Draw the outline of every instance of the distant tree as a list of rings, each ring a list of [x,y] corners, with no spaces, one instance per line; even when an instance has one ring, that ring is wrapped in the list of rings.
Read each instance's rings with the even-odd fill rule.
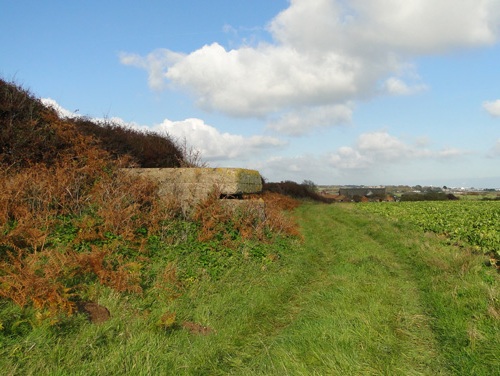
[[[352,198],[354,202],[361,202],[362,200],[362,196],[358,195],[354,195]]]
[[[302,185],[306,187],[306,188],[312,192],[317,192],[317,186],[313,181],[309,180],[304,180],[302,183]]]
[[[265,181],[263,185],[263,191],[272,192],[290,196],[294,198],[301,199],[310,199],[314,200],[328,203],[332,202],[332,199],[327,198],[319,194],[315,191],[316,185],[311,182],[307,184],[304,183],[300,184],[292,181],[270,182]]]

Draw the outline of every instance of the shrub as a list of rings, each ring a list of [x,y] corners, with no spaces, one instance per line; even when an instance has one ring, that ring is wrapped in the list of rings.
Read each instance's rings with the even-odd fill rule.
[[[265,182],[263,185],[263,191],[273,192],[292,197],[298,199],[309,199],[317,201],[328,203],[332,202],[333,200],[322,196],[317,193],[314,188],[315,187],[313,183],[309,181],[305,181],[302,185],[292,181],[283,181],[279,183],[272,183]]]
[[[140,176],[122,173],[120,168],[136,163],[148,167],[182,162],[182,154],[168,138],[128,130],[109,124],[101,128],[87,120],[61,119],[53,109],[46,108],[28,93],[13,85],[0,81],[0,119],[1,123],[0,160],[0,298],[9,299],[21,307],[31,307],[50,318],[61,313],[72,314],[79,301],[85,298],[96,285],[105,285],[119,292],[141,294],[145,286],[159,291],[158,283],[171,286],[163,293],[167,299],[175,298],[179,293],[175,266],[171,266],[162,273],[156,271],[151,259],[168,257],[165,253],[176,247],[198,249],[202,260],[204,252],[221,247],[227,250],[247,240],[271,240],[274,234],[297,234],[297,227],[291,218],[283,214],[282,209],[295,207],[296,200],[274,193],[265,193],[254,205],[230,206],[215,193],[200,203],[191,219],[186,217],[178,199],[159,199],[157,184]],[[224,254],[217,254],[217,260],[222,266]],[[102,149],[109,142],[110,146]]]
[[[86,159],[91,155],[95,158],[105,158],[106,153],[102,150],[95,147],[95,141],[79,133],[72,124],[59,118],[55,111],[44,106],[41,101],[33,97],[29,92],[25,91],[13,84],[0,80],[0,164],[5,168],[23,168],[38,164],[43,164],[47,166],[52,166],[64,159],[69,160],[81,165],[86,163]]]
[[[99,141],[99,145],[110,153],[115,158],[119,158],[125,156],[130,156],[139,167],[150,168],[160,167],[169,168],[180,167],[185,159],[181,147],[176,144],[167,134],[161,135],[151,131],[142,131],[124,127],[109,121],[107,122],[97,123],[87,119],[77,118],[72,121],[78,130],[84,134],[93,136]]]
[[[266,240],[268,234],[295,236],[299,235],[297,224],[290,216],[285,215],[284,210],[291,210],[299,205],[298,201],[286,196],[276,193],[266,192],[262,195],[248,195],[246,200],[220,200],[216,189],[212,194],[198,204],[193,214],[193,219],[200,224],[199,241],[208,241],[214,239],[228,244],[232,242],[247,239]]]
[[[458,198],[452,194],[447,194],[443,192],[433,192],[415,193],[406,193],[401,196],[401,201],[439,201],[454,200],[458,200]]]
[[[142,131],[124,127],[110,121],[102,122],[96,122],[85,118],[61,119],[54,109],[47,107],[30,93],[18,86],[0,79],[0,164],[6,166],[14,166],[18,169],[41,163],[50,166],[56,163],[64,156],[78,160],[92,149],[102,158],[106,155],[115,160],[125,160],[129,163],[133,162],[140,167],[177,167],[189,165],[184,154],[189,150],[179,145],[167,134],[159,134],[154,132]]]

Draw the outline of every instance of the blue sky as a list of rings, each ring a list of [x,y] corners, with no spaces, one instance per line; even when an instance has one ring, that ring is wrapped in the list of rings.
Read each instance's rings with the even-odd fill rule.
[[[268,181],[311,180],[319,184],[356,184],[373,185],[396,184],[450,186],[500,187],[500,1],[496,0],[271,0],[102,1],[50,1],[0,0],[0,76],[28,88],[32,93],[64,111],[96,118],[111,118],[126,125],[165,132],[199,150],[210,166],[256,168]]]

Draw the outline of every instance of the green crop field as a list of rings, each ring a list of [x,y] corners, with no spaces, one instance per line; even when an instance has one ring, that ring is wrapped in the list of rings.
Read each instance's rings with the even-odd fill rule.
[[[380,214],[395,221],[404,221],[412,223],[425,231],[445,235],[452,243],[467,245],[478,251],[485,253],[493,253],[500,257],[500,201],[437,201],[435,202],[410,202],[388,203],[378,203],[358,205],[359,210]]]

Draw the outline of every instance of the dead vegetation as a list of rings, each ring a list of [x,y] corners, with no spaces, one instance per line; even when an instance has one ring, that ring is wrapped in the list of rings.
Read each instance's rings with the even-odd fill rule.
[[[199,241],[216,240],[229,247],[242,239],[266,240],[272,234],[297,234],[296,225],[281,211],[296,206],[293,200],[274,193],[264,194],[265,216],[250,206],[230,211],[215,195],[200,203],[192,218],[182,218],[183,210],[177,200],[159,200],[156,183],[143,178],[120,173],[120,168],[128,166],[155,167],[172,167],[191,164],[189,154],[185,159],[182,150],[167,136],[124,129],[112,124],[96,124],[87,119],[62,119],[54,110],[45,106],[28,92],[13,84],[0,80],[0,299],[8,299],[22,307],[32,307],[50,317],[63,313],[71,315],[89,294],[90,285],[99,284],[123,293],[142,294],[151,255],[147,245],[151,236],[160,237],[166,243],[175,244],[178,240],[170,240],[167,230],[179,219],[196,223]],[[166,278],[174,296],[178,293],[175,273],[167,271],[157,277]]]

